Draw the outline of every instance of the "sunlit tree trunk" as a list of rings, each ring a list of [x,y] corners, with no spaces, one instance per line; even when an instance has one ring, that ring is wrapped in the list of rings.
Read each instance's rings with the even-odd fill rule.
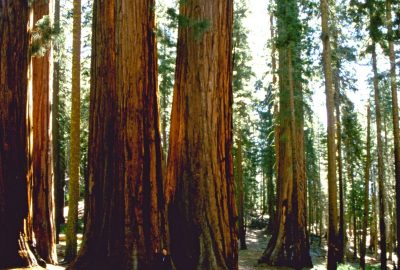
[[[0,5],[0,121],[0,248],[0,268],[26,267],[35,265],[36,261],[26,244],[26,236],[24,232],[24,221],[28,216],[27,179],[28,167],[27,159],[28,155],[27,104],[28,74],[29,57],[28,53],[29,43],[28,23],[29,11],[28,1],[2,1]]]
[[[312,264],[309,252],[309,246],[307,228],[306,203],[306,187],[303,126],[303,101],[300,70],[299,65],[300,60],[298,48],[298,39],[288,39],[278,45],[279,63],[278,73],[279,77],[279,149],[278,160],[276,213],[272,236],[259,262],[266,262],[273,265],[284,265],[298,268],[311,266]],[[299,26],[298,15],[297,1],[277,1],[277,35],[285,37],[288,22],[292,23],[291,27],[295,28]],[[288,10],[292,11],[289,15]]]
[[[77,251],[77,231],[79,195],[80,165],[80,70],[81,34],[81,0],[73,0],[73,26],[72,71],[72,91],[71,120],[70,143],[71,147],[70,154],[70,173],[68,195],[68,213],[66,237],[66,242],[65,261],[71,261],[76,257]]]
[[[33,135],[32,156],[32,165],[33,172],[30,179],[31,183],[32,205],[31,218],[34,235],[33,239],[39,256],[47,262],[53,264],[57,262],[56,246],[55,241],[54,206],[54,192],[52,155],[51,116],[52,79],[53,72],[52,57],[52,49],[48,49],[43,56],[36,56],[32,58],[32,106],[33,110],[31,131]],[[53,10],[52,1],[36,0],[33,4],[33,25],[44,16],[51,16]]]
[[[68,269],[127,269],[151,270],[151,264],[156,249],[160,250],[166,244],[162,239],[164,219],[163,214],[162,156],[157,93],[157,68],[154,15],[154,1],[144,0],[103,1],[98,0],[94,2],[93,33],[92,74],[89,141],[88,181],[89,186],[88,215],[83,245],[75,261]]]
[[[338,252],[340,249],[338,241],[337,205],[336,160],[335,128],[334,107],[334,95],[333,84],[330,40],[329,25],[329,5],[327,0],[320,0],[322,33],[324,69],[327,113],[328,151],[328,198],[329,202],[328,211],[329,218],[328,231],[328,264],[327,266],[329,270],[336,269],[339,258]]]
[[[232,152],[232,46],[233,0],[195,0],[180,2],[180,14],[190,20],[210,23],[205,30],[194,27],[180,27],[178,37],[177,60],[173,101],[167,175],[167,194],[171,243],[171,253],[177,269],[220,269],[233,270],[238,269],[236,221],[237,217],[235,203]]]

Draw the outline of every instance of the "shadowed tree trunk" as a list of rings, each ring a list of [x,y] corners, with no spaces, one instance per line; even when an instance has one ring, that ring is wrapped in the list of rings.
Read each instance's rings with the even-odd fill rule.
[[[336,117],[336,129],[337,151],[337,173],[339,185],[338,184],[339,192],[339,218],[338,239],[337,237],[338,245],[338,263],[344,263],[345,237],[345,222],[344,199],[344,186],[343,173],[342,150],[342,138],[341,115],[340,107],[341,101],[341,96],[340,89],[341,85],[340,80],[340,69],[341,65],[339,57],[336,61],[336,66],[333,71],[334,75],[334,97]],[[338,38],[337,33],[338,31],[335,26],[333,41],[334,50],[337,50],[337,40]]]
[[[377,257],[378,236],[377,221],[378,217],[377,210],[377,205],[376,186],[375,173],[373,169],[373,175],[371,178],[371,193],[372,197],[371,201],[372,213],[371,231],[370,234],[370,244],[369,248],[374,252],[374,257]]]
[[[36,56],[32,58],[32,95],[33,99],[32,104],[33,111],[32,131],[29,131],[33,134],[32,157],[32,165],[33,171],[31,180],[32,196],[32,225],[34,236],[32,240],[36,242],[35,246],[39,256],[47,262],[52,264],[57,263],[57,259],[55,239],[54,212],[54,189],[52,165],[52,150],[51,145],[52,141],[51,130],[51,114],[50,103],[52,91],[52,50],[48,49],[46,53],[42,56]],[[33,25],[44,16],[52,14],[52,1],[44,0],[36,0],[33,5]]]
[[[59,58],[60,60],[59,50],[60,45],[56,42],[54,45],[55,50],[53,56],[54,56],[53,85],[53,93],[52,116],[52,126],[53,158],[54,191],[55,207],[55,219],[56,241],[58,244],[60,229],[60,225],[65,222],[64,217],[64,186],[65,182],[64,177],[64,170],[63,170],[60,139],[59,108],[60,77],[60,65]],[[56,31],[59,32],[60,28],[60,0],[55,0],[54,25]]]
[[[382,122],[380,103],[380,91],[378,83],[379,77],[378,79],[377,63],[376,46],[375,41],[373,41],[372,48],[372,59],[373,71],[374,79],[373,77],[374,91],[375,108],[376,120],[376,137],[377,143],[378,165],[378,191],[379,213],[380,244],[381,256],[380,260],[381,262],[381,269],[386,270],[387,259],[386,256],[386,235],[385,212],[385,197],[384,170],[383,153],[382,130]]]
[[[398,102],[397,91],[396,68],[396,62],[393,38],[392,5],[392,0],[386,0],[386,21],[388,33],[389,49],[390,71],[390,80],[392,99],[392,110],[393,128],[394,148],[395,168],[396,190],[396,214],[397,234],[397,239],[396,252],[397,258],[400,258],[400,196],[400,152],[399,121]]]
[[[238,269],[236,222],[237,216],[235,204],[232,150],[232,42],[233,4],[231,0],[194,0],[190,1],[181,1],[180,14],[189,20],[197,23],[191,27],[180,26],[179,31],[174,96],[173,101],[167,175],[167,196],[171,246],[171,253],[177,268],[190,270],[199,269],[233,270]],[[199,21],[209,26],[203,31],[197,25]]]
[[[237,197],[238,220],[238,229],[240,244],[240,249],[243,250],[247,249],[246,240],[246,233],[244,213],[244,194],[243,173],[243,169],[242,164],[243,160],[242,145],[242,137],[240,128],[238,132],[237,147],[236,164],[235,173],[236,183],[237,193],[236,191]]]
[[[24,221],[28,216],[27,180],[28,166],[27,160],[28,154],[27,114],[28,64],[28,46],[29,42],[28,25],[29,8],[28,1],[5,1],[0,2],[0,240],[0,268],[29,266],[36,265],[36,261],[26,244],[26,237],[24,233]]]
[[[154,1],[144,0],[103,1],[97,0],[94,3],[93,30],[92,81],[90,103],[89,156],[88,169],[89,200],[87,222],[83,245],[76,260],[68,269],[139,269],[150,270],[155,249],[161,249],[164,222],[163,217],[162,154],[159,127],[159,119],[157,90],[157,71],[154,14]]]
[[[366,243],[367,231],[368,226],[369,210],[369,183],[371,164],[371,156],[370,152],[371,144],[371,114],[370,107],[368,104],[367,121],[367,130],[366,159],[364,177],[365,177],[364,198],[364,209],[363,224],[362,239],[360,251],[360,266],[362,270],[366,269],[365,268]]]
[[[328,198],[329,202],[328,211],[329,218],[328,231],[328,262],[327,266],[329,270],[336,269],[339,258],[339,251],[340,249],[338,241],[337,205],[336,160],[335,128],[334,106],[334,95],[332,71],[331,51],[329,27],[329,5],[327,0],[321,0],[320,3],[322,32],[323,52],[323,56],[325,80],[326,101],[327,113],[328,151]]]

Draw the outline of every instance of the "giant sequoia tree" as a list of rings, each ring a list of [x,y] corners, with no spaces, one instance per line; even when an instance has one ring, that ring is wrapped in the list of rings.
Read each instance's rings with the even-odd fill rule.
[[[0,240],[0,268],[27,266],[33,264],[32,257],[25,246],[24,227],[24,219],[28,216],[27,193],[27,124],[26,120],[28,57],[29,36],[28,31],[28,1],[1,1],[0,6]]]
[[[167,196],[169,217],[171,254],[178,269],[220,269],[233,270],[238,268],[236,229],[236,212],[234,196],[234,185],[232,155],[232,74],[231,45],[233,4],[231,0],[194,0],[180,2],[180,16],[190,22],[189,25],[180,25],[178,39],[177,61],[173,102],[167,174]]]
[[[163,204],[161,154],[157,92],[157,70],[154,19],[154,1],[144,0],[101,1],[97,0],[94,4],[93,29],[92,76],[90,115],[88,181],[89,187],[88,214],[83,246],[74,262],[68,269],[151,269],[149,264],[156,248],[160,248],[163,221],[160,212]]]
[[[301,25],[299,18],[299,2],[291,0],[279,0],[276,7],[277,29],[277,47],[279,58],[279,97],[280,101],[279,120],[279,149],[278,160],[276,217],[272,237],[260,261],[275,265],[283,265],[295,267],[307,267],[312,265],[309,249],[306,215],[306,184],[304,150],[303,113],[302,72],[300,55]]]
[[[338,251],[340,250],[337,239],[338,235],[337,218],[337,198],[336,175],[336,154],[335,135],[334,96],[332,71],[331,50],[329,27],[329,5],[327,0],[320,0],[322,35],[322,41],[324,50],[323,54],[324,64],[325,86],[326,98],[326,104],[328,123],[328,189],[329,207],[328,242],[328,269],[336,269],[337,263],[340,258]]]
[[[32,147],[32,167],[33,171],[30,175],[30,189],[32,207],[31,218],[36,246],[39,255],[48,263],[57,263],[55,239],[54,210],[54,191],[52,164],[51,137],[51,129],[50,104],[52,89],[52,51],[48,50],[42,55],[38,55],[32,58],[32,127],[33,142]],[[51,12],[52,1],[44,0],[36,0],[33,5],[33,22],[34,24],[41,20],[46,20]]]

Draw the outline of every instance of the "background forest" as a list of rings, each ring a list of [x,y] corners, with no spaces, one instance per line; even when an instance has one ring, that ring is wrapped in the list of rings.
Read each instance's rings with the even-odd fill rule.
[[[398,103],[399,74],[400,2],[393,0],[301,0],[238,0],[140,1],[40,0],[15,2],[7,0],[0,4],[0,268],[59,264],[68,269],[154,269],[155,251],[167,246],[176,269],[269,269],[273,266],[324,269],[397,269],[400,252],[400,163]]]

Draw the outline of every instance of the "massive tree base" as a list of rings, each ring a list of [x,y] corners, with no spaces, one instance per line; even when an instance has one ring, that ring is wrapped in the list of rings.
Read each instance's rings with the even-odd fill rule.
[[[311,258],[308,252],[309,249],[302,249],[300,255],[295,255],[293,246],[290,246],[286,249],[283,244],[278,250],[276,246],[277,239],[273,236],[269,243],[267,248],[260,259],[259,259],[258,263],[265,263],[269,265],[276,266],[282,266],[291,267],[295,269],[312,268],[313,266]]]
[[[35,256],[29,247],[29,246],[23,235],[20,235],[18,240],[16,244],[12,247],[10,247],[6,250],[2,250],[1,255],[5,257],[0,258],[0,269],[16,268],[20,267],[27,268],[38,266],[38,263]]]

